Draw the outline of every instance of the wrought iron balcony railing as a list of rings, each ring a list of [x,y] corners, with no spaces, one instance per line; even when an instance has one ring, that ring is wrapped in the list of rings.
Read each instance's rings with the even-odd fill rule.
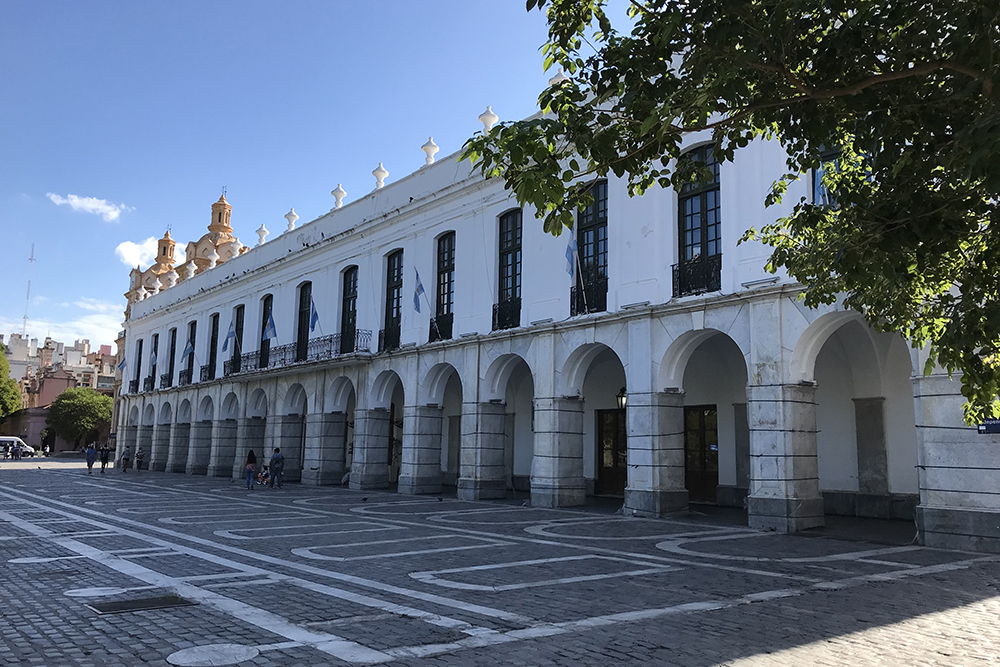
[[[128,393],[135,394],[139,393],[139,379],[129,380],[129,386],[128,384],[129,389]]]
[[[192,369],[183,369],[178,374],[178,386],[186,386],[191,384],[192,378]]]
[[[237,355],[228,360],[224,360],[223,367],[223,373],[224,377],[228,377],[232,375],[240,373],[242,365],[241,363],[244,355]]]
[[[495,331],[519,327],[520,323],[521,301],[520,297],[516,297],[508,300],[502,300],[493,306],[493,324],[492,329]]]
[[[399,325],[395,325],[379,330],[378,353],[388,352],[400,348],[400,342],[401,329]]]
[[[172,387],[172,382],[173,378],[171,373],[165,373],[160,375],[160,389],[167,389]]]
[[[146,392],[153,391],[155,387],[155,380],[154,376],[148,376],[143,379],[143,391]]]
[[[718,254],[699,258],[673,265],[673,297],[679,297],[717,291],[721,289],[721,277],[722,255]]]
[[[201,382],[211,381],[215,379],[215,368],[214,364],[208,364],[200,366],[200,373],[199,378]]]
[[[583,282],[582,290],[578,284],[571,288],[571,316],[607,311],[607,299],[608,279],[604,277]]]
[[[448,313],[446,314],[441,314],[430,320],[428,342],[433,342],[441,340],[450,340],[453,336],[453,327],[454,313]]]

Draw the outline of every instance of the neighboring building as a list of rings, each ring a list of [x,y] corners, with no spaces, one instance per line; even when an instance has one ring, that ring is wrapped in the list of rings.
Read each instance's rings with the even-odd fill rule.
[[[348,469],[352,489],[397,487],[400,493],[435,493],[454,485],[461,499],[499,498],[512,488],[530,491],[532,506],[579,506],[589,494],[622,497],[626,514],[659,517],[699,501],[747,507],[750,526],[791,532],[822,525],[826,514],[914,518],[927,545],[1000,551],[1000,511],[995,456],[1000,440],[963,425],[959,384],[942,372],[923,376],[926,353],[912,350],[899,335],[875,333],[857,313],[833,306],[810,310],[798,299],[799,284],[763,270],[770,249],[756,243],[737,243],[744,230],[787,214],[791,206],[762,207],[773,180],[785,170],[780,145],[757,140],[716,170],[714,183],[629,197],[625,182],[612,177],[594,184],[594,204],[578,216],[576,228],[556,239],[544,233],[532,210],[521,210],[499,180],[485,180],[453,155],[340,208],[300,226],[248,251],[232,239],[229,203],[217,201],[207,236],[188,246],[188,264],[174,271],[169,235],[160,242],[164,258],[147,271],[133,270],[122,349],[127,365],[116,416],[118,443],[146,447],[153,469],[228,477],[238,475],[246,451],[283,448],[287,480],[313,484],[337,484]],[[790,186],[786,203],[813,195],[805,181]],[[692,136],[687,147],[710,159],[705,136]]]
[[[38,339],[28,339],[17,333],[13,333],[6,344],[8,361],[10,365],[10,378],[20,381],[24,376],[29,367],[37,374],[40,367],[40,362],[38,352]]]

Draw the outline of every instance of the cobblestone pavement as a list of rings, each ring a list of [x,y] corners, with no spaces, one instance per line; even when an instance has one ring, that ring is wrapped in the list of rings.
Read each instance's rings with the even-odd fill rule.
[[[246,491],[241,482],[158,473],[87,475],[86,469],[0,466],[0,608],[4,621],[0,645],[1,665],[325,665],[387,663],[404,666],[489,665],[988,665],[1000,659],[1000,558],[898,545],[763,533],[700,518],[641,520],[584,510],[544,510],[509,504],[286,485],[283,489]],[[103,603],[142,600],[171,593],[196,605],[117,613],[97,613]],[[242,649],[227,661],[225,647]]]

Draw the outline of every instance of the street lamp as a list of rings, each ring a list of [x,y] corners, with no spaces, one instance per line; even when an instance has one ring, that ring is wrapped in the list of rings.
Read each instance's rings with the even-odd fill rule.
[[[616,396],[617,404],[619,410],[624,411],[626,407],[627,399],[627,394],[626,389],[623,385],[619,392]]]

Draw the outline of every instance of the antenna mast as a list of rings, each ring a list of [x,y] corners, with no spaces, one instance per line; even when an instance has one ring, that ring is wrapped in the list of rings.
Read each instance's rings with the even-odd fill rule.
[[[24,339],[26,336],[26,331],[28,316],[28,310],[30,302],[30,290],[31,282],[29,278],[27,282],[26,300],[25,309],[23,318],[21,335]],[[30,267],[35,262],[34,253],[34,244],[32,244],[30,256],[28,260],[29,264],[29,276],[30,274]]]

